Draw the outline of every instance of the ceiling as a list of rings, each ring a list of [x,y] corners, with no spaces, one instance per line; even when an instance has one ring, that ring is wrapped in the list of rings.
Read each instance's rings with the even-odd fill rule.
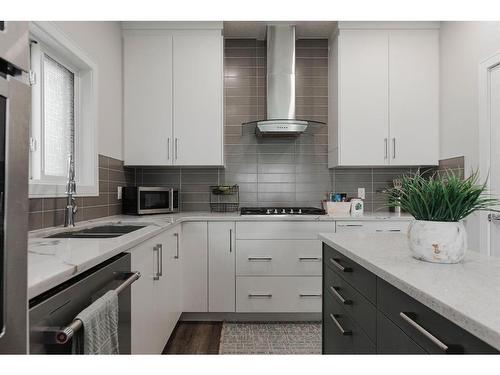
[[[224,24],[224,37],[229,38],[257,38],[255,39],[265,40],[266,36],[266,24],[290,24],[296,26],[296,38],[299,39],[324,38],[329,38],[336,27],[337,23],[336,21],[281,21],[277,22],[267,21],[226,21]]]

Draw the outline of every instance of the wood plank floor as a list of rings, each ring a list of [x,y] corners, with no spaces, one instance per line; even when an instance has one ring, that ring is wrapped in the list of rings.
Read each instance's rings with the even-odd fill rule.
[[[178,322],[176,327],[163,351],[163,354],[218,354],[219,350],[220,338],[222,326],[222,322]]]

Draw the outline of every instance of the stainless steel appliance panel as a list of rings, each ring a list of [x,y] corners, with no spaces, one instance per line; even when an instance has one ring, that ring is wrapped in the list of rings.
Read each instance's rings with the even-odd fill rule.
[[[31,300],[29,313],[30,329],[30,354],[71,354],[72,340],[64,344],[58,344],[54,342],[54,336],[58,329],[69,325],[79,313],[108,291],[116,288],[124,282],[120,276],[130,272],[131,262],[131,254],[121,254],[104,263],[45,293]],[[119,346],[120,354],[131,354],[131,294],[130,286],[119,293]]]
[[[1,168],[4,172],[4,179],[1,184],[2,189],[0,202],[0,206],[3,216],[1,228],[2,234],[2,239],[0,247],[0,256],[2,260],[0,266],[0,307],[2,311],[0,322],[0,353],[5,354],[27,353],[27,247],[28,213],[28,150],[29,126],[31,103],[31,94],[29,86],[5,74],[0,73],[0,96],[4,97],[1,123],[5,136],[1,141],[4,146],[4,152],[0,152]]]

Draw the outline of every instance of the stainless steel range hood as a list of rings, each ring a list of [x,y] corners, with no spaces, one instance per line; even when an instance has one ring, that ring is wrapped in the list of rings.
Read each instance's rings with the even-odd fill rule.
[[[244,123],[245,127],[255,127],[255,134],[262,136],[268,135],[281,136],[296,136],[319,125],[321,126],[326,124],[320,122],[295,119],[295,26],[291,25],[267,25],[267,119]]]

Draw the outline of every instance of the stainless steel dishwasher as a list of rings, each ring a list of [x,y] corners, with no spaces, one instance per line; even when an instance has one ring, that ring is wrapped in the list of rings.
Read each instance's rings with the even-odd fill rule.
[[[108,291],[116,288],[119,298],[119,348],[120,354],[131,354],[131,300],[130,285],[141,275],[130,271],[130,254],[124,253],[116,256],[29,301],[30,343],[30,354],[70,354],[72,347],[72,337],[81,327],[81,321],[73,320],[77,314]]]

